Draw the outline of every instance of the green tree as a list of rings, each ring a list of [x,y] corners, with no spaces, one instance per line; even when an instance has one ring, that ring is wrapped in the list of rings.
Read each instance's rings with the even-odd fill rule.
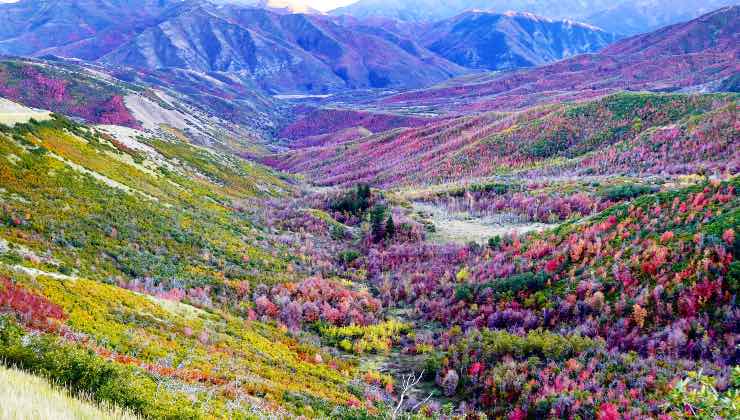
[[[373,240],[376,242],[378,242],[384,238],[385,234],[385,225],[384,227],[385,216],[387,209],[385,205],[381,204],[376,204],[371,211],[370,218]]]
[[[390,214],[386,222],[385,231],[385,237],[389,239],[394,237],[396,232],[396,227],[393,218],[392,214]]]

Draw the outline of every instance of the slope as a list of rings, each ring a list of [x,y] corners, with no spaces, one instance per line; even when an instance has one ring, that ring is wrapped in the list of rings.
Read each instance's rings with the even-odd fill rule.
[[[488,113],[433,122],[416,128],[394,130],[335,145],[295,150],[266,160],[276,167],[305,174],[314,182],[324,185],[347,185],[362,181],[382,186],[430,184],[504,174],[520,176],[547,175],[551,176],[608,174],[691,173],[701,168],[713,172],[736,172],[738,163],[736,115],[737,95],[677,95],[624,93],[582,103],[541,106],[515,113]]]

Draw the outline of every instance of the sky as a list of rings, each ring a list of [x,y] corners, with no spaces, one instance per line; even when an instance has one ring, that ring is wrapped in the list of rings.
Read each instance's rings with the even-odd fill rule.
[[[327,11],[356,2],[356,0],[307,0],[306,2],[312,7],[318,10]]]
[[[327,11],[356,2],[358,0],[305,0],[305,3],[318,10]],[[13,3],[19,0],[0,0],[0,3]]]

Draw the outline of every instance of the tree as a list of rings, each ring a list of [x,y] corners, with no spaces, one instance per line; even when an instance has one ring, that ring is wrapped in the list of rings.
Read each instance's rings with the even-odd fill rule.
[[[386,222],[385,231],[385,237],[388,239],[395,237],[396,229],[392,214],[390,214]]]
[[[371,194],[369,185],[365,183],[359,183],[356,188],[356,194],[358,206],[358,210],[365,211],[369,206],[370,198]]]
[[[378,242],[384,238],[385,234],[385,228],[384,224],[385,216],[387,209],[385,205],[381,204],[377,204],[371,209],[370,219],[372,231],[373,241]]]

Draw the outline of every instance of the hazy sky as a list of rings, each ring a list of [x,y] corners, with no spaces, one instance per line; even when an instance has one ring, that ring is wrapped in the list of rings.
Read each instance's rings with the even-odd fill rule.
[[[358,0],[308,0],[307,3],[312,7],[319,10],[323,11],[327,11],[349,4],[356,2]]]
[[[349,4],[356,2],[358,0],[307,0],[304,2],[308,4],[314,8],[323,11],[327,11]],[[0,0],[0,3],[11,3],[16,2],[19,0]]]

